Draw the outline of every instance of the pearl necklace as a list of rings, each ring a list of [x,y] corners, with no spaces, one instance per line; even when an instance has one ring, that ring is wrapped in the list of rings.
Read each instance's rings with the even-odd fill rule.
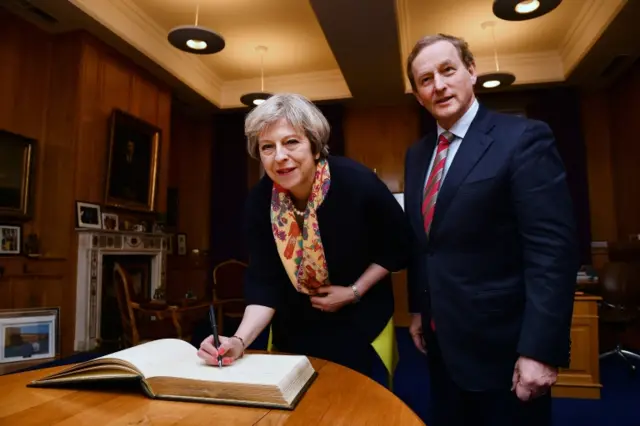
[[[305,211],[298,210],[294,205],[293,207],[295,215],[296,213],[299,216],[303,216],[305,212]]]

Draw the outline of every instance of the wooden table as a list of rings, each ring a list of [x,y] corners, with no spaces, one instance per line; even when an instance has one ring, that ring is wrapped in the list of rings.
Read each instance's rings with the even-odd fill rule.
[[[293,411],[252,408],[195,403],[152,400],[140,393],[110,391],[39,388],[26,388],[28,382],[67,367],[58,367],[0,376],[0,425],[49,425],[53,426],[134,425],[194,425],[211,424],[228,426],[257,425],[311,426],[316,425],[346,426],[359,425],[389,425],[416,426],[424,424],[411,409],[385,388],[363,375],[333,363],[311,358],[312,364],[319,374],[316,380]]]

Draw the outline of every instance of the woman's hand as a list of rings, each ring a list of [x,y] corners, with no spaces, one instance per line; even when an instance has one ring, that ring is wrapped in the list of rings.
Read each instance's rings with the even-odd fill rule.
[[[325,312],[335,312],[337,311],[346,305],[352,303],[355,299],[355,295],[351,287],[337,286],[333,285],[331,286],[323,286],[318,289],[318,294],[310,298],[313,307]]]
[[[218,355],[223,356],[222,361],[223,365],[230,365],[237,359],[243,355],[244,350],[243,343],[237,338],[231,338],[220,336],[221,345],[217,351],[213,344],[213,336],[211,335],[203,340],[197,353],[200,358],[210,365],[218,366]]]

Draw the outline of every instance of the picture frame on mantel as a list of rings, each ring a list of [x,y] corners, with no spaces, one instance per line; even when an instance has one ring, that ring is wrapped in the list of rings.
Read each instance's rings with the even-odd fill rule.
[[[161,130],[157,127],[119,109],[114,109],[111,116],[109,130],[109,147],[105,194],[105,205],[134,211],[151,212],[155,211],[155,203],[157,190],[158,168],[161,138]]]
[[[80,229],[102,229],[102,217],[101,206],[97,204],[80,201],[76,201],[76,227]]]
[[[4,220],[24,222],[31,219],[33,210],[32,205],[33,198],[36,140],[4,130],[0,130],[0,218]]]

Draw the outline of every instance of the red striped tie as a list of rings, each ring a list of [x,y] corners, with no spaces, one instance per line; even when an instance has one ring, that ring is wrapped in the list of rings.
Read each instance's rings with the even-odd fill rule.
[[[444,173],[445,166],[450,143],[453,138],[453,134],[445,130],[440,136],[438,140],[438,144],[432,168],[424,190],[424,195],[422,207],[422,212],[424,220],[424,228],[426,233],[429,234],[430,229],[434,214],[437,196],[439,192]],[[430,323],[431,329],[435,331],[435,324],[432,318]]]
[[[422,210],[425,232],[429,233],[435,209],[436,201],[442,181],[449,146],[453,136],[450,132],[446,131],[440,135],[432,169],[424,189],[423,198]]]

